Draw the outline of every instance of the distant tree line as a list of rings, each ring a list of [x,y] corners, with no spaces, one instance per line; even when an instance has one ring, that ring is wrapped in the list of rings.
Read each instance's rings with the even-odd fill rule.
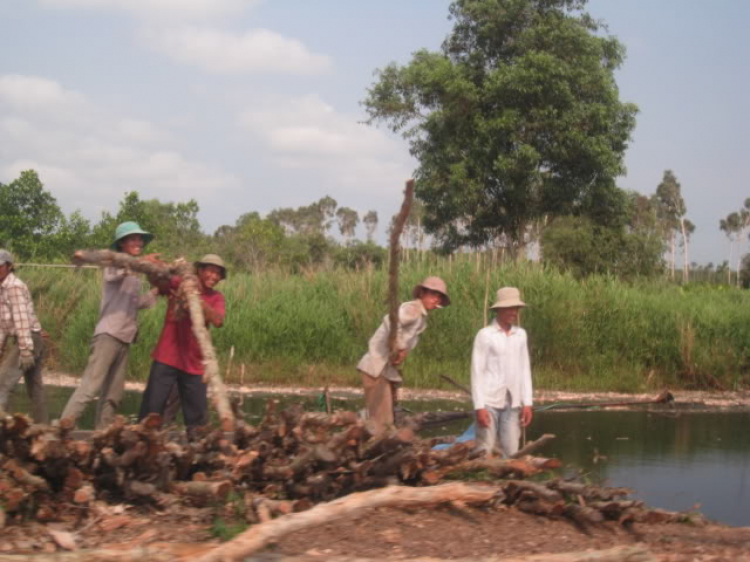
[[[379,220],[376,211],[368,211],[361,220],[357,210],[341,206],[328,195],[307,206],[275,209],[264,217],[256,212],[245,213],[232,225],[222,225],[212,234],[204,233],[198,218],[199,206],[195,200],[175,203],[143,198],[136,192],[125,193],[115,212],[105,211],[97,223],[89,222],[77,211],[66,217],[35,171],[27,170],[9,184],[0,184],[0,244],[16,253],[21,261],[66,262],[76,249],[109,247],[117,223],[133,219],[155,235],[150,251],[163,253],[168,258],[183,256],[189,259],[208,251],[219,253],[237,270],[252,271],[278,268],[290,271],[338,267],[352,269],[382,267],[386,258],[386,249],[374,242]],[[580,214],[554,216],[539,229],[536,242],[538,258],[546,264],[569,271],[579,278],[602,272],[624,277],[674,275],[674,258],[678,237],[687,261],[687,246],[694,227],[685,217],[686,210],[675,175],[668,169],[653,195],[649,196],[616,188],[610,190],[600,212],[607,218]],[[428,253],[446,255],[446,249],[425,227],[427,207],[421,200],[416,200],[401,240],[405,260]],[[732,277],[729,261],[717,265],[683,267],[683,281],[687,280],[687,270],[692,269],[696,281],[740,283],[750,281],[750,257],[739,262],[743,274]],[[750,202],[748,198],[745,208],[721,221],[721,227],[730,237],[730,258],[740,253],[739,245],[750,227]],[[488,252],[507,260],[519,259],[500,245],[484,244],[476,247],[463,246],[452,251]],[[356,229],[364,223],[366,240],[356,239]]]
[[[360,221],[358,211],[340,206],[330,196],[305,207],[275,209],[265,217],[256,212],[248,212],[239,217],[234,225],[223,225],[212,234],[204,233],[198,218],[199,206],[195,200],[174,203],[142,198],[137,191],[126,193],[114,213],[105,210],[98,222],[92,223],[77,211],[66,217],[52,194],[45,189],[39,175],[33,169],[21,172],[20,177],[6,184],[0,183],[0,245],[13,251],[21,261],[32,262],[66,261],[76,249],[109,247],[117,224],[126,221],[136,221],[156,237],[148,250],[173,258],[180,256],[191,258],[209,251],[219,253],[235,267],[244,270],[253,270],[279,267],[295,271],[311,267],[338,266],[353,268],[368,266],[379,267],[385,258],[386,250],[373,242],[378,222],[377,211],[368,211],[362,220],[366,228],[367,241],[356,240],[354,236]],[[340,235],[338,239],[332,234],[335,226]]]

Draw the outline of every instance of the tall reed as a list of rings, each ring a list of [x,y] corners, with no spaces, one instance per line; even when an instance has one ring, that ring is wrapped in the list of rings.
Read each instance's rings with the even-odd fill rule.
[[[468,383],[472,341],[487,315],[485,306],[500,286],[518,286],[529,306],[520,318],[529,335],[536,387],[558,389],[643,391],[664,386],[691,388],[741,388],[750,385],[750,295],[745,291],[723,287],[680,287],[657,281],[626,283],[613,277],[597,276],[582,281],[531,263],[491,266],[460,256],[452,259],[434,259],[403,264],[400,294],[408,300],[412,286],[427,275],[441,275],[447,282],[453,305],[430,314],[428,329],[405,366],[405,384],[412,387],[446,387],[439,375],[444,374]],[[244,363],[247,382],[312,385],[357,383],[355,364],[366,349],[368,340],[386,313],[386,271],[353,271],[333,270],[291,275],[283,272],[233,273],[218,287],[227,297],[227,319],[224,328],[211,331],[221,360],[225,360],[232,345],[236,349],[230,377],[235,381]],[[101,291],[101,274],[95,270],[72,271],[23,269],[18,274],[31,286],[43,326],[51,333],[53,345],[51,367],[77,374],[84,369],[97,316]],[[151,352],[161,329],[165,307],[162,301],[156,308],[141,312],[139,341],[133,347],[129,369],[132,379],[146,380]]]

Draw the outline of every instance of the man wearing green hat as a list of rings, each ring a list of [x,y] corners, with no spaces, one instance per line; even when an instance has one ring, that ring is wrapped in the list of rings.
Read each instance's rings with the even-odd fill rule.
[[[95,422],[96,429],[104,428],[112,422],[117,411],[123,394],[130,346],[135,340],[138,332],[137,315],[139,310],[153,306],[157,299],[154,291],[141,295],[141,279],[134,273],[124,268],[106,267],[103,272],[103,290],[99,320],[95,328],[89,360],[79,385],[64,409],[61,418],[76,421],[89,403],[98,398]],[[112,249],[136,257],[141,256],[144,248],[154,237],[142,229],[137,222],[128,221],[120,224],[116,229]],[[157,253],[144,256],[147,261],[157,261]]]

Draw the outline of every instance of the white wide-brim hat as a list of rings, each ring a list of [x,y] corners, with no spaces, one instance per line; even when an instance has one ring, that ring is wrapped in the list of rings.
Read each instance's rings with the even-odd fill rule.
[[[526,303],[520,299],[520,291],[514,287],[503,287],[496,292],[496,302],[490,306],[490,309],[519,307],[526,307]]]

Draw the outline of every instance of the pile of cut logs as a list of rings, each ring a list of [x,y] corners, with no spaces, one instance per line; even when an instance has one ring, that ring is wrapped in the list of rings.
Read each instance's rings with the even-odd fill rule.
[[[27,417],[20,414],[0,419],[0,528],[7,518],[34,518],[42,522],[86,515],[87,507],[96,501],[125,502],[163,507],[183,503],[197,506],[216,505],[232,492],[250,507],[248,519],[255,522],[298,511],[356,492],[395,484],[422,487],[479,474],[488,480],[504,479],[492,502],[515,505],[526,511],[594,523],[606,519],[625,521],[642,519],[649,513],[638,502],[622,500],[627,490],[598,488],[555,480],[545,484],[524,481],[526,477],[560,465],[558,460],[527,456],[520,459],[477,458],[470,443],[459,443],[441,451],[432,450],[435,441],[418,438],[412,429],[402,428],[379,434],[352,412],[314,413],[293,407],[277,412],[277,402],[271,401],[261,422],[256,427],[238,420],[233,433],[212,431],[193,444],[173,441],[154,413],[138,425],[126,425],[121,417],[106,430],[95,432],[90,440],[74,440],[71,427],[32,425]]]

